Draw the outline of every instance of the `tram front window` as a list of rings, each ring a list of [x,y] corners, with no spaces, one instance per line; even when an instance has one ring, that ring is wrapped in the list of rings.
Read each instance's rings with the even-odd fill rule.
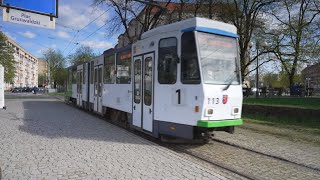
[[[202,70],[202,74],[204,83],[209,84],[225,85],[240,84],[239,72],[238,67],[238,57],[237,42],[236,38],[229,37],[212,34],[199,32],[197,34],[199,53],[200,53],[199,57]]]

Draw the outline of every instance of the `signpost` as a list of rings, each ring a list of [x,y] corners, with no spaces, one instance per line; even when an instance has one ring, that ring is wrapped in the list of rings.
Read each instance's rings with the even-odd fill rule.
[[[4,68],[1,64],[0,66],[0,109],[5,109],[4,93]]]
[[[25,25],[29,25],[44,28],[55,29],[55,18],[58,18],[58,0],[4,0],[0,0],[0,6],[4,7],[3,10],[3,21],[21,24]]]
[[[3,12],[3,21],[21,24],[28,25],[45,28],[54,29],[55,29],[55,18],[50,18],[50,17],[38,14],[27,12],[19,10],[11,9],[8,12],[4,7]]]

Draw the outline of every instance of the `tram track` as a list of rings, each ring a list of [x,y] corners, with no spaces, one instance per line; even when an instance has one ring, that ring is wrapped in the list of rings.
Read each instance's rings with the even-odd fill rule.
[[[117,124],[109,120],[104,117],[92,112],[85,110],[85,111],[90,114],[102,120],[106,121],[131,133],[156,144],[171,150],[179,154],[186,154],[196,159],[209,164],[212,166],[220,168],[233,174],[235,174],[243,178],[244,179],[251,179],[249,180],[259,179],[259,178],[246,173],[240,172],[235,169],[229,167],[225,164],[209,160],[199,154],[189,153],[191,152],[186,151],[183,149],[178,147],[173,144],[161,142],[160,140],[146,134],[139,131],[127,128],[119,124]],[[62,102],[75,108],[80,110],[84,110],[85,109],[80,108],[77,106],[71,103],[66,102],[56,98],[57,99]]]
[[[258,154],[272,158],[289,163],[290,163],[300,166],[317,171],[319,171],[320,173],[320,169],[318,168],[313,167],[300,163],[299,163],[292,161],[289,160],[281,157],[269,154],[258,151],[248,148],[238,145],[224,141],[212,138],[211,140],[214,141],[230,146],[238,148],[252,152]]]
[[[211,139],[208,144],[193,144],[189,143],[185,144],[178,144],[166,143],[139,131],[126,128],[122,125],[114,122],[92,112],[86,111],[90,114],[100,119],[108,122],[129,132],[142,138],[150,141],[161,146],[169,149],[179,154],[184,154],[190,156],[196,160],[201,161],[214,167],[216,167],[241,177],[245,179],[267,179],[270,177],[264,177],[259,175],[259,173],[252,173],[227,162],[225,162],[200,151],[194,150],[196,151],[191,150],[194,148],[201,147],[208,147],[212,152],[218,146],[223,146],[239,150],[246,151],[247,156],[261,156],[263,160],[259,160],[262,162],[269,160],[275,161],[279,164],[289,165],[296,167],[292,169],[300,168],[315,174],[315,177],[320,177],[320,170],[316,168],[310,167],[303,164],[298,163],[276,156],[264,153],[247,148],[237,145],[220,140],[215,139]],[[244,161],[239,159],[238,161],[243,161],[240,163],[257,163],[256,160],[251,160],[245,159]],[[66,103],[77,109],[84,110],[72,104]],[[234,158],[230,156],[226,158]],[[215,144],[209,144],[213,142]],[[270,170],[272,172],[272,166]],[[189,148],[184,148],[187,146]]]

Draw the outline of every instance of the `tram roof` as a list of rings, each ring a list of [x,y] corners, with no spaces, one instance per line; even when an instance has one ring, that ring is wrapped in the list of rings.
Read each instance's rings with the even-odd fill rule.
[[[204,32],[208,32],[210,33],[223,35],[225,36],[238,37],[237,32],[237,28],[233,25],[218,21],[212,20],[209,19],[196,17],[197,18],[193,18],[166,25],[164,25],[143,33],[141,39],[145,39],[162,33],[166,33],[174,31],[177,31],[186,32],[195,30]]]

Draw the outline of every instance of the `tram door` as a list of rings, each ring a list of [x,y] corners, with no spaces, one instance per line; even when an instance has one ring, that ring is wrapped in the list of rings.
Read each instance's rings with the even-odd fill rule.
[[[78,70],[77,73],[77,105],[81,107],[82,105],[82,84],[83,80],[82,77],[83,79],[83,74],[82,70]]]
[[[153,122],[153,64],[154,58],[152,53],[141,56],[134,57],[134,80],[133,87],[134,91],[133,104],[133,125],[147,131],[152,132]]]
[[[102,74],[103,76],[102,69],[102,65],[101,65],[94,67],[94,111],[100,113],[102,113],[102,86],[103,88],[102,81]]]

